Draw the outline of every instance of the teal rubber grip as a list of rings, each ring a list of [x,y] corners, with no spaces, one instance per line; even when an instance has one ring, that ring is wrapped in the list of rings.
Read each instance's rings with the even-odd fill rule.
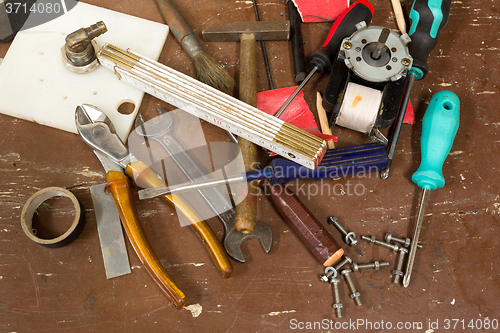
[[[409,16],[411,23],[409,34],[411,41],[409,48],[410,54],[413,58],[413,68],[418,69],[414,73],[416,80],[422,79],[427,73],[429,69],[427,63],[428,57],[431,51],[435,48],[440,31],[444,28],[447,23],[449,16],[451,4],[451,0],[415,0],[411,9]]]
[[[423,189],[435,190],[444,186],[445,182],[442,172],[444,162],[452,147],[459,125],[460,102],[458,96],[450,91],[440,91],[433,96],[430,102],[423,119],[421,141],[421,163],[418,169],[412,176],[412,181]]]

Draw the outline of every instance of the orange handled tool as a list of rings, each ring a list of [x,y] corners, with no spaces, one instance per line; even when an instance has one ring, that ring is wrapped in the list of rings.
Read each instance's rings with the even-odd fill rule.
[[[106,175],[107,182],[106,191],[112,195],[121,218],[122,224],[129,239],[136,253],[152,278],[176,308],[182,308],[186,301],[184,293],[178,287],[165,270],[156,256],[147,239],[139,219],[134,201],[133,201],[128,179],[121,171],[109,170]]]
[[[141,226],[125,173],[134,180],[139,186],[150,187],[165,186],[165,182],[155,173],[151,169],[149,165],[139,161],[130,153],[121,140],[115,133],[114,127],[109,118],[95,106],[83,105],[76,108],[76,123],[78,131],[83,140],[93,148],[104,167],[107,173],[107,190],[112,194],[128,236],[137,254],[153,279],[177,308],[182,307],[185,302],[185,296],[174,283],[161,265],[149,244]],[[232,265],[220,242],[216,237],[209,225],[199,217],[194,208],[181,197],[170,196],[164,196],[164,200],[179,210],[191,221],[191,225],[198,234],[208,249],[212,258],[224,277],[229,277],[232,272]]]
[[[230,277],[233,267],[220,242],[209,225],[203,220],[192,206],[181,196],[175,195],[165,195],[160,198],[181,213],[191,222],[190,225],[196,232],[208,249],[212,259],[224,278]],[[125,173],[134,180],[137,185],[142,188],[156,188],[165,186],[166,182],[159,177],[151,168],[150,166],[140,161],[134,161],[127,165],[125,169]]]

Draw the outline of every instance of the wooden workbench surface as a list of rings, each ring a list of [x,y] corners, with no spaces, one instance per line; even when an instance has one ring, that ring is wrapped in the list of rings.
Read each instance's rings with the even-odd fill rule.
[[[258,199],[258,219],[272,227],[274,238],[273,249],[265,255],[256,239],[242,245],[246,263],[233,262],[235,272],[226,280],[220,276],[204,247],[190,228],[181,228],[175,211],[158,200],[136,202],[148,237],[162,264],[187,296],[187,307],[175,310],[152,280],[127,243],[133,273],[113,279],[106,279],[89,187],[105,181],[103,169],[89,147],[76,135],[0,114],[0,168],[3,180],[0,185],[0,332],[159,332],[176,331],[265,332],[314,327],[325,331],[398,332],[475,332],[481,329],[500,331],[499,224],[500,204],[499,159],[500,94],[497,80],[500,66],[499,1],[452,1],[450,19],[429,59],[430,72],[424,80],[416,82],[411,97],[416,113],[416,124],[403,126],[390,178],[382,182],[377,175],[326,181],[325,186],[344,190],[322,195],[307,192],[313,181],[301,181],[290,186],[351,257],[361,263],[373,260],[390,261],[389,268],[358,273],[353,276],[364,304],[360,307],[355,306],[344,283],[341,288],[344,317],[337,320],[332,309],[333,298],[330,285],[318,281],[323,268],[286,224],[264,195]],[[353,249],[344,244],[338,231],[325,223],[328,216],[337,216],[344,225],[358,235],[374,235],[381,240],[387,231],[400,236],[411,236],[421,190],[409,179],[419,165],[421,120],[432,94],[445,89],[455,92],[461,99],[460,127],[453,148],[444,165],[445,187],[430,194],[421,236],[424,248],[418,251],[411,283],[408,288],[392,284],[392,273],[397,257],[389,250],[362,242]],[[81,236],[68,246],[56,249],[44,248],[28,239],[21,229],[20,216],[23,205],[34,192],[49,186],[63,187],[74,193],[84,207],[86,222]],[[252,1],[181,1],[174,2],[200,37],[203,29],[227,23],[255,19]],[[294,85],[290,46],[286,41],[266,42],[275,87],[280,88]],[[113,1],[93,0],[85,2],[157,22],[163,21],[154,1]],[[235,42],[224,43],[203,43],[206,52],[226,67],[231,76],[239,78],[239,45]],[[160,57],[161,63],[195,77],[195,66],[171,34]],[[318,49],[326,37],[331,23],[303,25],[306,56]],[[262,20],[282,20],[288,17],[285,1],[258,1]],[[376,11],[372,23],[397,29],[389,0],[371,0]],[[317,75],[305,88],[305,99],[315,113],[316,90],[324,91],[329,76]],[[366,136],[335,126],[333,134],[339,137],[339,147],[368,142]],[[259,45],[257,51],[258,91],[269,89]],[[165,103],[146,94],[140,113],[148,114],[158,106],[170,107]],[[203,128],[209,140],[227,140],[226,133],[204,122]],[[208,221],[220,239],[223,235],[222,225],[215,217]],[[0,43],[0,57],[4,57],[10,46]],[[416,329],[397,329],[398,322]],[[412,2],[405,0],[407,12]],[[420,330],[413,323],[423,323]]]

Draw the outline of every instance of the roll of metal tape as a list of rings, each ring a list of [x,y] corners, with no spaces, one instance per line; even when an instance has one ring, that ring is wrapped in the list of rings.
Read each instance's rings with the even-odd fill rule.
[[[84,221],[82,217],[82,209],[80,204],[76,197],[69,191],[63,188],[57,187],[49,187],[41,190],[32,195],[27,201],[24,206],[21,213],[21,225],[25,234],[34,242],[47,247],[59,247],[67,245],[77,238],[83,229]],[[53,197],[61,197],[61,196],[69,198],[73,203],[75,210],[75,217],[69,229],[65,233],[58,237],[51,239],[44,239],[37,237],[33,228],[33,217],[35,212],[42,203]]]

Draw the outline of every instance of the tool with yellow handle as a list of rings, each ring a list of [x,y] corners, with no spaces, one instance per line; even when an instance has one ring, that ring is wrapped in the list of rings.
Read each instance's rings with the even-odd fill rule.
[[[122,170],[141,187],[160,187],[166,184],[157,174],[152,171],[150,166],[138,160],[130,153],[121,140],[114,132],[114,127],[109,118],[100,110],[94,106],[84,104],[76,108],[76,123],[78,131],[83,140],[88,144],[98,153],[104,156]],[[161,198],[181,213],[190,221],[190,225],[197,233],[207,248],[213,260],[223,277],[229,277],[232,272],[232,265],[220,242],[208,224],[201,218],[193,207],[179,195],[166,195]],[[135,215],[129,211],[135,211],[135,206],[130,198],[117,200],[124,197],[127,192],[123,191],[123,182],[114,182],[118,176],[113,172],[113,178],[107,180],[110,184],[107,188],[119,198],[115,200],[121,215],[129,212],[125,216],[130,218],[122,220],[125,225],[130,223],[130,227],[125,226],[125,229],[129,229],[133,235],[129,235],[132,243],[136,240],[138,244],[144,244],[139,249],[144,250],[143,254],[138,253],[139,257],[146,260],[145,265],[153,267],[155,259],[152,249],[146,245],[148,244],[144,234],[139,228],[133,225],[139,225],[138,219],[129,217]],[[158,282],[171,280],[167,275],[159,280],[157,273],[166,274],[152,269],[150,273],[163,291],[165,286],[170,291],[166,295],[172,294],[180,296],[172,285]],[[171,299],[179,308],[183,305],[179,302]],[[118,197],[118,193],[122,194],[122,197]]]
[[[182,214],[191,221],[190,225],[195,231],[208,249],[212,259],[224,278],[230,277],[232,271],[232,265],[220,242],[209,225],[207,224],[191,205],[190,203],[181,196],[175,194],[161,195],[161,199]],[[136,185],[142,188],[156,188],[163,187],[166,182],[159,177],[151,168],[150,166],[140,161],[133,161],[126,166],[125,173],[135,181]]]
[[[104,191],[111,193],[119,214],[125,231],[131,243],[134,250],[144,265],[147,271],[156,283],[176,308],[181,308],[185,303],[186,299],[184,294],[167,273],[156,256],[147,239],[141,224],[139,218],[133,198],[128,179],[123,172],[122,168],[105,156],[98,152],[95,153],[101,162],[106,172],[106,176],[107,184]]]

